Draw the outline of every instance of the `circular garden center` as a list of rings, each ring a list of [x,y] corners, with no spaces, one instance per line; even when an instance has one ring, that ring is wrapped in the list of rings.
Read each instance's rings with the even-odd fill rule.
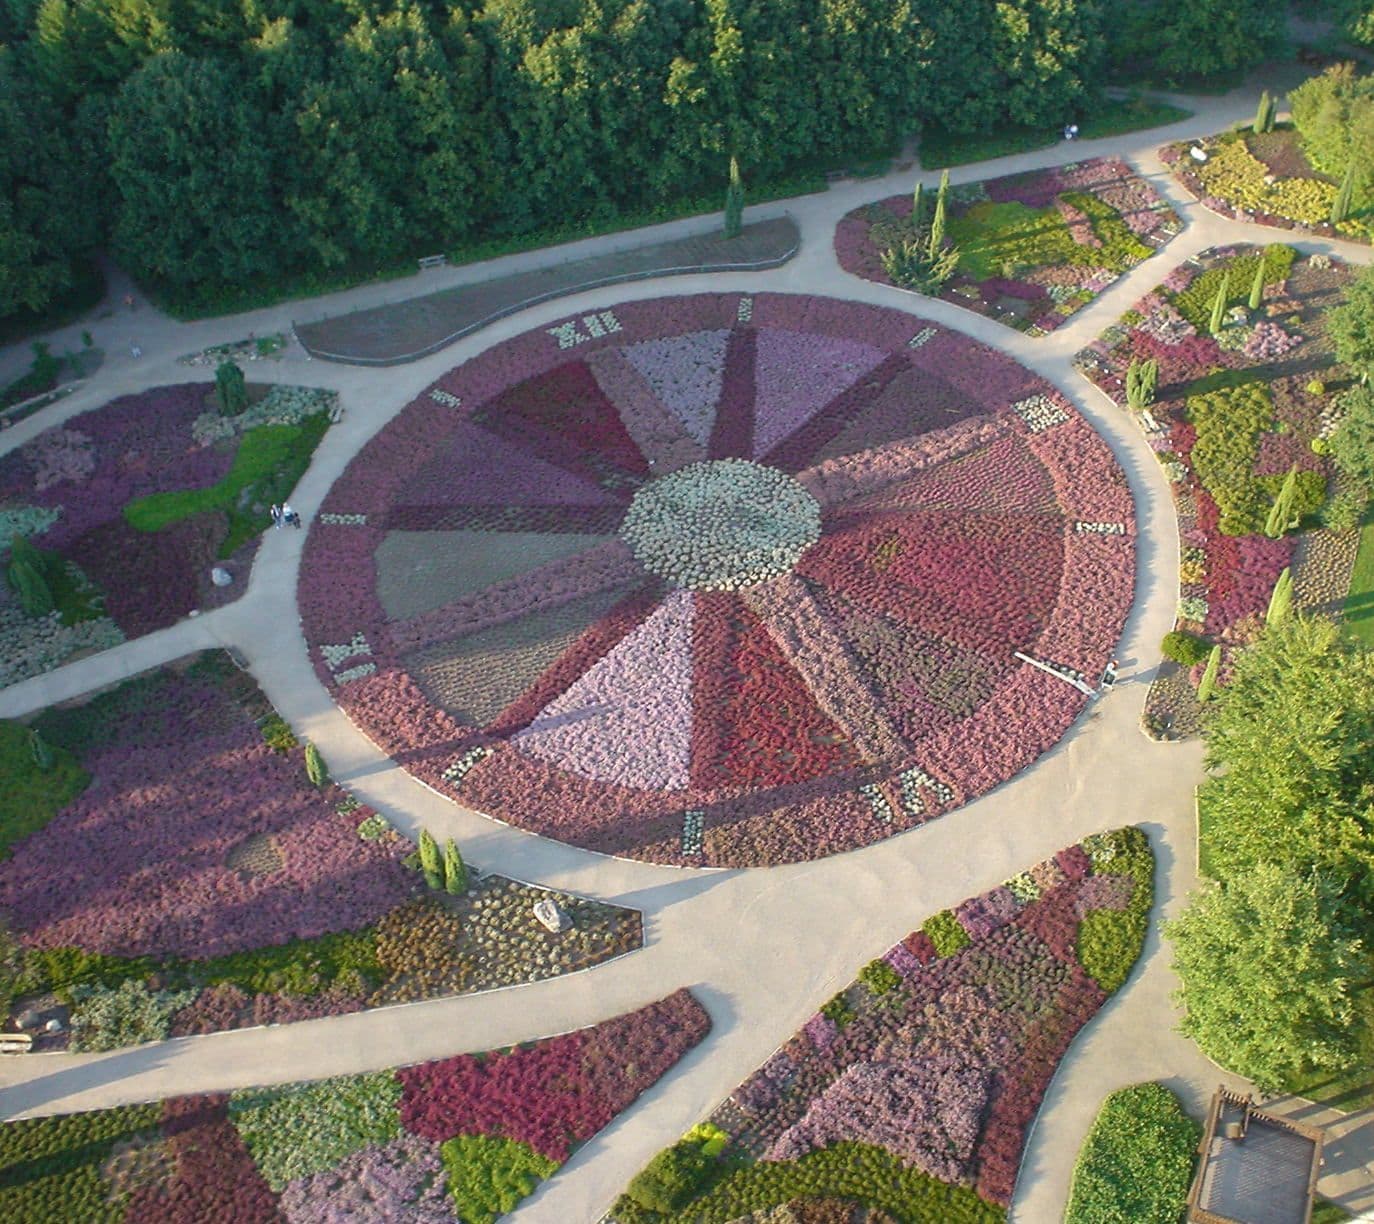
[[[716,294],[631,302],[519,335],[451,371],[395,417],[357,457],[331,491],[308,540],[300,587],[301,618],[320,674],[350,718],[409,771],[461,803],[532,832],[605,853],[685,865],[755,866],[814,858],[882,839],[991,790],[1053,745],[1082,709],[1123,627],[1133,588],[1134,524],[1129,489],[1107,446],[1057,391],[1019,364],[960,335],[895,310],[808,296]]]

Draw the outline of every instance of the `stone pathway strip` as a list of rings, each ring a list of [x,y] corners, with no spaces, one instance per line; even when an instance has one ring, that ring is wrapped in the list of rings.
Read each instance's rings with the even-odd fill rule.
[[[551,299],[614,284],[660,276],[773,269],[789,261],[799,249],[800,231],[790,215],[748,224],[735,239],[726,239],[717,227],[705,233],[540,268],[296,326],[296,335],[311,355],[326,360],[373,366],[394,365],[419,359],[510,314]]]
[[[1051,1224],[1061,1218],[1077,1152],[1106,1093],[1125,1084],[1164,1078],[1198,1116],[1219,1081],[1242,1089],[1177,1032],[1170,994],[1176,985],[1158,921],[1177,915],[1196,882],[1192,791],[1202,764],[1199,743],[1153,744],[1138,731],[1141,708],[1177,600],[1177,531],[1167,480],[1137,429],[1071,368],[1072,355],[1189,255],[1226,242],[1275,242],[1274,230],[1217,218],[1188,197],[1155,156],[1158,146],[1249,120],[1264,80],[1225,96],[1177,99],[1197,113],[1183,123],[1130,136],[1065,144],[955,170],[956,184],[1099,155],[1124,156],[1184,217],[1185,232],[1049,337],[1037,342],[953,305],[858,280],[838,269],[831,240],[837,220],[857,205],[912,188],[909,170],[788,202],[804,240],[787,266],[747,277],[749,290],[822,294],[904,309],[997,347],[1057,384],[1111,446],[1130,481],[1141,531],[1135,603],[1119,648],[1123,678],[1036,767],[1000,789],[910,835],[818,862],[750,872],[688,872],[596,856],[497,824],[434,793],[386,758],[341,712],[313,672],[297,622],[296,579],[305,532],[277,532],[263,542],[242,600],[0,692],[0,716],[17,716],[206,646],[232,646],[297,734],[317,743],[333,774],[401,829],[454,837],[483,869],[632,906],[644,912],[647,947],[589,972],[523,987],[310,1022],[185,1039],[105,1054],[32,1056],[0,1060],[0,1118],[382,1068],[548,1036],[642,1006],[676,984],[689,984],[713,1018],[710,1038],[570,1160],[561,1173],[506,1218],[514,1224],[579,1224],[596,1219],[649,1158],[714,1108],[863,963],[909,931],[913,921],[983,890],[1083,836],[1115,825],[1142,824],[1158,862],[1155,909],[1141,965],[1068,1050],[1040,1111],[1017,1180],[1010,1218],[1020,1224]],[[308,521],[353,456],[403,405],[446,371],[502,339],[628,300],[663,296],[653,280],[534,307],[410,366],[385,370],[338,364],[303,368],[294,350],[263,379],[338,389],[347,412],[324,439],[292,502]],[[122,393],[185,379],[177,354],[290,328],[291,313],[346,312],[384,304],[399,291],[393,281],[237,316],[183,325],[145,309],[74,324],[53,335],[54,347],[79,345],[83,325],[113,357],[97,382],[6,431],[1,447],[18,447],[41,430]],[[1291,1097],[1277,1107],[1330,1128],[1320,1191],[1350,1211],[1374,1213],[1374,1110],[1337,1115]],[[1370,248],[1302,238],[1294,244],[1368,264]],[[507,257],[484,270],[527,271],[566,250]],[[612,255],[627,237],[612,235],[576,244],[579,255]],[[721,292],[722,277],[702,275],[673,282],[684,293]],[[655,237],[687,237],[701,226],[697,219],[655,227]],[[459,286],[468,268],[424,274],[431,284]],[[0,363],[27,363],[27,346],[10,346]],[[141,360],[125,356],[131,338],[144,348]],[[767,204],[749,215],[779,215]]]

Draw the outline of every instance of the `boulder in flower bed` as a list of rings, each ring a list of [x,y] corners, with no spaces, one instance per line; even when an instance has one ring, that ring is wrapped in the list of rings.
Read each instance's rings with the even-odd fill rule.
[[[1093,836],[943,916],[963,933],[942,956],[924,927],[884,953],[885,974],[870,968],[832,1000],[688,1136],[649,1163],[610,1213],[616,1224],[652,1224],[667,1219],[723,1224],[801,1197],[839,1196],[905,1220],[984,1224],[1005,1219],[1026,1138],[1049,1082],[1073,1038],[1125,979],[1141,951],[1153,895],[1153,856],[1142,830],[1127,828]]]
[[[51,991],[73,1006],[71,1049],[105,1049],[173,1036],[304,1019],[465,991],[498,988],[581,969],[642,945],[639,912],[488,875],[461,897],[430,892],[407,862],[415,847],[336,785],[318,789],[309,782],[300,746],[250,679],[221,654],[205,654],[136,678],[82,704],[48,711],[34,723],[54,760],[48,771],[39,767],[22,730],[5,736],[9,764],[35,777],[15,780],[24,808],[5,818],[10,857],[0,864],[0,909],[24,955],[15,1012]],[[551,898],[567,914],[571,926],[555,937],[532,920],[531,906]],[[59,775],[65,786],[49,794],[37,784]],[[43,1039],[46,1048],[61,1047],[65,1035]]]
[[[661,1076],[705,1036],[711,1024],[703,1007],[684,989],[648,1006],[598,1025],[507,1050],[462,1055],[393,1070],[0,1124],[0,1218],[17,1221],[106,1219],[137,1224],[153,1220],[192,1224],[218,1219],[315,1224],[341,1220],[448,1222],[490,1221],[510,1210]]]

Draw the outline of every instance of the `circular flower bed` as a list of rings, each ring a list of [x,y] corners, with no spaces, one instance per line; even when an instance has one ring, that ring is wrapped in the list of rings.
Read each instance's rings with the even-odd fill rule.
[[[333,488],[307,542],[299,600],[313,661],[341,705],[368,735],[429,785],[499,819],[588,849],[679,865],[760,865],[812,858],[876,841],[990,790],[1050,748],[1080,711],[1119,634],[1132,596],[1134,523],[1128,487],[1107,446],[1052,387],[999,353],[898,311],[805,296],[728,294],[634,302],[520,335],[450,372],[384,428]]]

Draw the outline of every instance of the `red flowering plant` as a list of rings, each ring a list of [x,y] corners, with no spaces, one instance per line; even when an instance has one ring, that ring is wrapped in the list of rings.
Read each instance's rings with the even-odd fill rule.
[[[513,824],[592,849],[667,863],[752,865],[813,858],[906,829],[997,784],[1051,746],[1082,708],[1079,693],[1016,658],[1017,652],[1091,676],[1109,659],[1132,595],[1134,523],[1129,488],[1109,449],[1060,394],[1025,368],[962,336],[891,310],[804,296],[726,294],[626,303],[501,343],[441,379],[381,431],[337,482],[307,540],[299,605],[317,671],[365,732],[431,786]]]

